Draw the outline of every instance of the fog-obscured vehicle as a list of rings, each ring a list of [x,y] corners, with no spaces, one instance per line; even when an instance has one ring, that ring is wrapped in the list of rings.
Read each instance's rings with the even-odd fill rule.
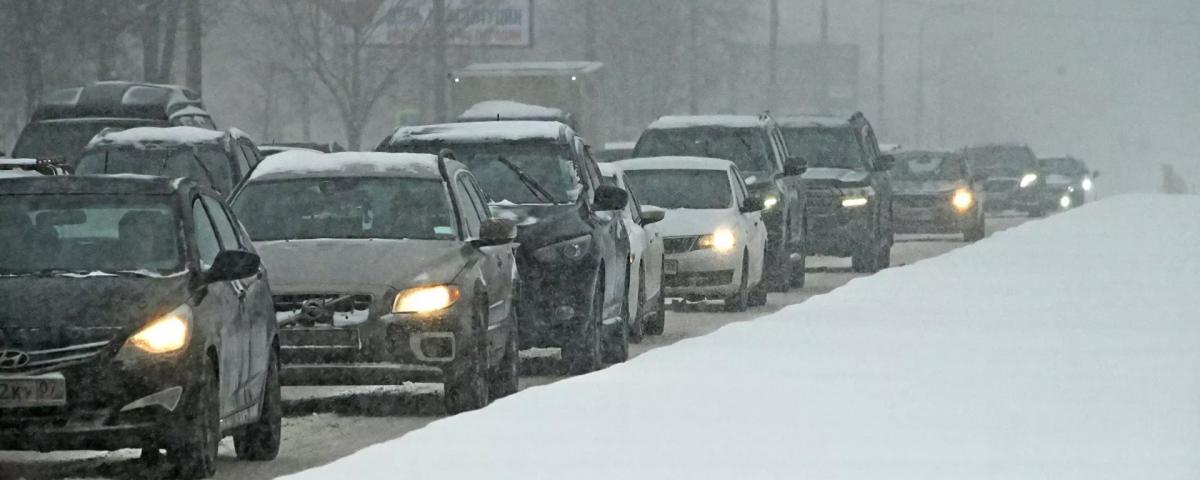
[[[497,216],[517,221],[519,228],[517,259],[521,276],[521,341],[523,347],[556,347],[562,349],[562,358],[572,373],[585,373],[599,368],[602,361],[621,362],[628,357],[628,329],[624,318],[628,252],[618,238],[621,223],[611,215],[603,216],[598,213],[625,208],[628,194],[620,188],[602,184],[599,171],[581,138],[568,126],[558,122],[497,121],[402,127],[380,144],[380,151],[436,153],[449,148],[457,160],[470,168]]]
[[[1046,210],[1075,208],[1084,204],[1089,200],[1089,194],[1094,190],[1094,179],[1099,176],[1099,172],[1089,170],[1087,165],[1081,160],[1071,157],[1038,159],[1039,171],[1045,178],[1042,196],[1042,201]]]
[[[141,447],[145,455],[156,456],[161,448],[177,469],[173,477],[200,478],[214,474],[221,437],[233,434],[236,456],[250,460],[274,459],[280,446],[281,411],[276,330],[267,276],[248,237],[216,193],[189,180],[143,177],[130,178],[65,176],[0,180],[0,340],[0,450],[112,450]]]
[[[880,153],[873,128],[860,112],[847,117],[792,117],[779,120],[790,154],[805,160],[809,167],[803,176],[808,184],[807,221],[808,253],[852,258],[852,268],[858,272],[874,272],[889,266],[891,249],[894,242],[893,219],[893,192],[888,173],[894,159],[889,155]]]
[[[664,252],[663,237],[655,224],[664,218],[666,212],[656,207],[643,207],[630,189],[622,168],[610,163],[601,163],[599,168],[605,182],[630,192],[628,203],[623,209],[611,213],[619,216],[622,226],[619,239],[627,243],[630,257],[626,271],[627,301],[628,311],[625,317],[630,323],[631,339],[636,342],[641,341],[643,335],[660,335],[664,330],[666,309],[663,282],[664,275],[663,270]]]
[[[13,158],[0,157],[0,173],[28,172],[40,175],[53,176],[70,175],[71,173],[68,167],[61,161],[46,159],[35,159]]]
[[[286,151],[298,150],[305,151],[325,153],[333,153],[345,151],[345,148],[336,142],[323,143],[311,142],[275,142],[267,144],[261,144],[257,146],[262,158]]]
[[[1043,214],[1047,206],[1044,201],[1042,191],[1045,181],[1044,177],[1039,174],[1039,166],[1035,155],[1028,146],[1013,144],[999,144],[979,146],[967,148],[965,152],[975,172],[987,177],[984,186],[987,197],[986,210],[996,212],[1010,210],[1020,211],[1035,216]]]
[[[603,136],[605,106],[602,100],[604,63],[588,61],[551,61],[547,62],[512,62],[471,64],[452,73],[448,91],[453,111],[464,112],[458,121],[533,120],[562,122],[592,141],[602,143]]]
[[[802,287],[805,281],[807,243],[811,240],[806,217],[807,189],[803,174],[807,167],[802,158],[790,154],[777,124],[770,116],[719,115],[715,116],[694,116],[664,117],[652,123],[639,139],[633,157],[682,156],[717,158],[732,161],[744,175],[750,192],[762,198],[765,206],[762,216],[768,230],[767,259],[768,286],[775,291],[785,291],[792,287]]]
[[[140,127],[126,130],[112,130],[101,132],[88,144],[76,170],[77,175],[139,174],[172,177],[185,177],[194,179],[202,185],[228,195],[262,159],[252,140],[241,131],[233,128],[227,132],[190,127]]]
[[[741,173],[733,162],[718,159],[690,157],[650,157],[626,160],[614,163],[624,170],[631,190],[648,204],[667,210],[666,218],[657,225],[663,236],[666,255],[664,266],[666,291],[669,296],[695,301],[706,299],[722,299],[729,311],[745,311],[749,305],[765,305],[767,293],[764,274],[767,238],[766,224],[762,219],[763,199],[748,192]]]
[[[493,219],[474,178],[461,163],[431,155],[349,152],[332,154],[289,152],[270,157],[236,193],[232,203],[272,271],[276,318],[280,322],[282,377],[284,385],[400,385],[406,382],[444,382],[446,408],[451,413],[475,409],[517,390],[518,345],[515,292],[520,281],[513,252],[516,227],[510,221]]]
[[[596,153],[597,160],[601,162],[613,162],[632,158],[636,142],[610,142],[603,145],[602,149]]]
[[[965,241],[972,242],[982,239],[986,234],[985,199],[982,189],[984,179],[972,171],[970,164],[962,152],[940,151],[906,151],[895,155],[896,161],[891,175],[895,191],[894,222],[897,233],[962,233]]]
[[[75,167],[85,147],[94,136],[106,128],[128,128],[148,126],[190,126],[208,129],[216,128],[210,116],[205,110],[199,93],[179,86],[117,81],[105,81],[51,92],[44,97],[35,110],[29,122],[22,131],[14,147],[13,157],[63,160],[68,167]]]

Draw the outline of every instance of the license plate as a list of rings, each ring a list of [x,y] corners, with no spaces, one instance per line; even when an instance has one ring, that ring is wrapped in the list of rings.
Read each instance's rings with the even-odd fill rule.
[[[664,274],[669,275],[674,275],[678,273],[678,260],[665,260],[663,266]]]
[[[66,389],[65,378],[58,373],[35,376],[0,376],[0,408],[51,406],[57,406],[66,404]]]

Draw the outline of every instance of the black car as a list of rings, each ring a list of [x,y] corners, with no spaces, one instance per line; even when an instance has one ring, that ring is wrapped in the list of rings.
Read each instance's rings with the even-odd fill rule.
[[[130,128],[144,126],[190,126],[209,129],[217,128],[204,108],[201,97],[197,92],[180,86],[119,81],[105,81],[51,92],[42,99],[18,139],[12,152],[14,157],[64,160],[69,167],[75,167],[84,148],[95,135],[106,128]]]
[[[968,147],[965,152],[975,172],[987,177],[984,187],[988,199],[986,207],[988,211],[999,211],[1014,210],[1024,212],[1032,216],[1038,216],[1047,211],[1048,205],[1044,198],[1043,190],[1045,179],[1040,173],[1040,168],[1033,152],[1028,146],[1017,144],[997,144]]]
[[[165,448],[180,477],[199,478],[213,475],[220,438],[232,434],[239,459],[272,460],[279,449],[281,413],[276,330],[267,276],[249,239],[216,193],[188,180],[145,177],[64,177],[0,179],[0,316],[0,450],[111,450],[140,447],[147,456]]]
[[[87,146],[75,172],[79,175],[140,174],[173,177],[188,177],[227,196],[235,186],[245,179],[262,158],[253,141],[240,130],[232,129],[226,132],[189,127],[139,127],[126,130],[106,130],[97,135]]]
[[[621,362],[628,357],[630,319],[621,318],[626,309],[625,278],[629,253],[618,240],[619,221],[615,215],[597,215],[625,207],[628,193],[619,188],[602,184],[599,170],[580,137],[568,126],[558,122],[536,121],[494,121],[435,125],[401,128],[381,143],[380,151],[434,153],[450,148],[455,158],[472,170],[497,217],[514,220],[519,226],[517,261],[521,275],[520,332],[522,347],[559,347],[570,372],[583,373],[599,368],[602,361]]]
[[[809,186],[808,217],[808,253],[852,258],[852,268],[858,272],[874,272],[890,266],[890,252],[894,242],[893,221],[893,192],[888,173],[894,160],[890,155],[881,154],[873,128],[861,112],[847,117],[793,117],[780,119],[780,128],[790,153],[805,160],[810,168],[803,175]]]
[[[518,336],[516,290],[520,282],[514,253],[515,224],[493,218],[471,173],[460,163],[432,155],[352,152],[329,154],[301,151],[270,156],[236,194],[232,203],[273,274],[276,317],[281,326],[282,381],[286,385],[398,385],[408,382],[444,382],[446,411],[454,413],[484,407],[490,400],[516,392],[518,384]]]
[[[812,239],[810,230],[806,229],[806,206],[808,199],[806,181],[801,176],[807,168],[804,160],[791,153],[776,122],[768,115],[759,116],[745,115],[682,116],[663,117],[654,122],[642,133],[633,151],[632,157],[683,156],[717,158],[733,162],[745,177],[749,192],[764,199],[763,219],[768,231],[766,264],[767,284],[772,291],[785,291],[792,287],[801,287],[805,284],[806,252]]]
[[[984,178],[974,173],[964,154],[960,152],[940,151],[906,151],[895,155],[896,162],[891,174],[895,191],[894,220],[896,230],[901,233],[962,233],[965,241],[972,242],[982,239],[986,234],[985,200],[982,188]]]
[[[1042,195],[1043,207],[1047,210],[1076,208],[1085,204],[1088,199],[1088,194],[1094,189],[1094,179],[1100,176],[1099,171],[1090,171],[1084,161],[1071,157],[1059,157],[1038,159],[1040,174],[1044,176],[1044,185]]]

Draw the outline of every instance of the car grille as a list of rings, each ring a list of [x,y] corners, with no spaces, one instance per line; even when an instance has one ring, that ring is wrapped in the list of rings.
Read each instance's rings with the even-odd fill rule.
[[[304,294],[274,295],[274,302],[277,320],[283,325],[311,326],[317,324],[357,324],[368,320],[372,303],[372,295],[362,294],[331,293],[329,294]]]
[[[1019,186],[1019,180],[1013,179],[993,179],[985,182],[984,188],[986,192],[1010,192],[1016,190]]]
[[[696,244],[699,237],[695,236],[681,236],[679,237],[668,237],[663,240],[664,250],[666,254],[674,254],[690,252],[696,248]]]
[[[896,207],[907,208],[933,208],[942,204],[944,200],[936,196],[898,196],[895,200]]]
[[[812,209],[822,212],[833,210],[840,206],[841,195],[837,190],[826,188],[815,188],[809,190],[807,194],[807,206]]]
[[[13,374],[34,375],[56,371],[88,361],[102,353],[111,342],[107,341],[99,341],[89,343],[79,344],[56,348],[23,351],[0,346],[0,350],[6,353],[0,360],[0,374]],[[20,361],[15,360],[20,357]]]
[[[697,287],[727,285],[732,283],[734,274],[734,270],[723,270],[719,271],[678,273],[680,274],[668,275],[664,277],[664,282],[667,287]]]

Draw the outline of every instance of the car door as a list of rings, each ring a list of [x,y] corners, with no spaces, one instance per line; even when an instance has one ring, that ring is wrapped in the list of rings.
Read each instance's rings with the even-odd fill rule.
[[[496,345],[504,345],[496,341],[499,334],[497,326],[503,324],[506,312],[500,308],[506,305],[502,299],[498,301],[494,294],[496,286],[501,280],[496,277],[498,268],[494,247],[484,247],[477,249],[479,257],[475,264],[485,290],[474,295],[487,295],[488,320],[487,333],[492,352],[492,358],[499,358],[495,355]],[[466,239],[478,239],[482,222],[485,217],[476,201],[471,194],[473,188],[468,175],[465,171],[460,171],[455,176],[452,189],[458,203],[464,230],[463,234]]]
[[[889,172],[880,169],[881,155],[876,137],[870,124],[863,117],[856,117],[854,124],[870,170],[869,181],[879,200],[878,222],[883,234],[890,238],[892,230],[893,206],[893,189]]]
[[[259,397],[263,390],[270,354],[270,331],[268,321],[274,321],[267,315],[273,313],[269,290],[264,282],[261,267],[260,274],[231,282],[235,292],[238,296],[240,312],[239,325],[243,338],[245,357],[243,368],[243,380],[240,386],[243,406],[257,405]],[[243,244],[242,237],[224,205],[214,197],[202,195],[203,202],[216,226],[222,250],[248,251],[247,246]]]
[[[804,240],[805,228],[806,184],[801,175],[782,175],[779,180],[782,187],[781,192],[787,199],[780,199],[787,202],[787,224],[790,228],[789,235],[794,250],[798,252]],[[780,129],[772,123],[768,128],[768,134],[772,140],[774,155],[778,158],[779,172],[784,172],[784,167],[790,155]]]
[[[763,272],[766,246],[765,245],[767,233],[765,223],[761,220],[762,211],[748,212],[740,212],[741,209],[749,195],[744,178],[736,166],[731,166],[727,173],[729,177],[739,211],[741,220],[738,234],[747,239],[745,243],[749,252],[748,261],[750,269],[749,278],[754,281],[761,280]]]
[[[207,323],[206,328],[214,338],[218,350],[219,386],[220,393],[221,417],[226,418],[243,408],[243,402],[239,395],[244,373],[245,342],[242,330],[240,300],[232,282],[215,282],[207,285],[205,295],[201,296],[196,309],[196,318]],[[192,201],[192,225],[200,272],[208,272],[221,249],[216,227],[204,206],[202,199],[197,194]]]
[[[599,216],[594,207],[594,193],[597,186],[601,185],[599,169],[580,137],[575,137],[574,148],[576,167],[585,190],[581,195],[587,203],[587,208],[598,231],[593,237],[602,247],[598,250],[605,253],[604,263],[607,267],[605,282],[605,307],[603,317],[606,320],[622,316],[621,308],[626,291],[624,269],[629,255],[628,242],[619,241],[622,224],[614,219],[618,216]]]
[[[627,207],[632,221],[642,233],[642,251],[640,255],[640,261],[644,268],[644,277],[641,281],[645,283],[641,286],[647,301],[656,297],[661,293],[662,267],[664,252],[662,236],[656,224],[642,225],[643,221],[641,214],[642,206],[633,193],[627,186],[625,175],[622,171],[618,176],[619,186],[629,192],[629,201]]]

